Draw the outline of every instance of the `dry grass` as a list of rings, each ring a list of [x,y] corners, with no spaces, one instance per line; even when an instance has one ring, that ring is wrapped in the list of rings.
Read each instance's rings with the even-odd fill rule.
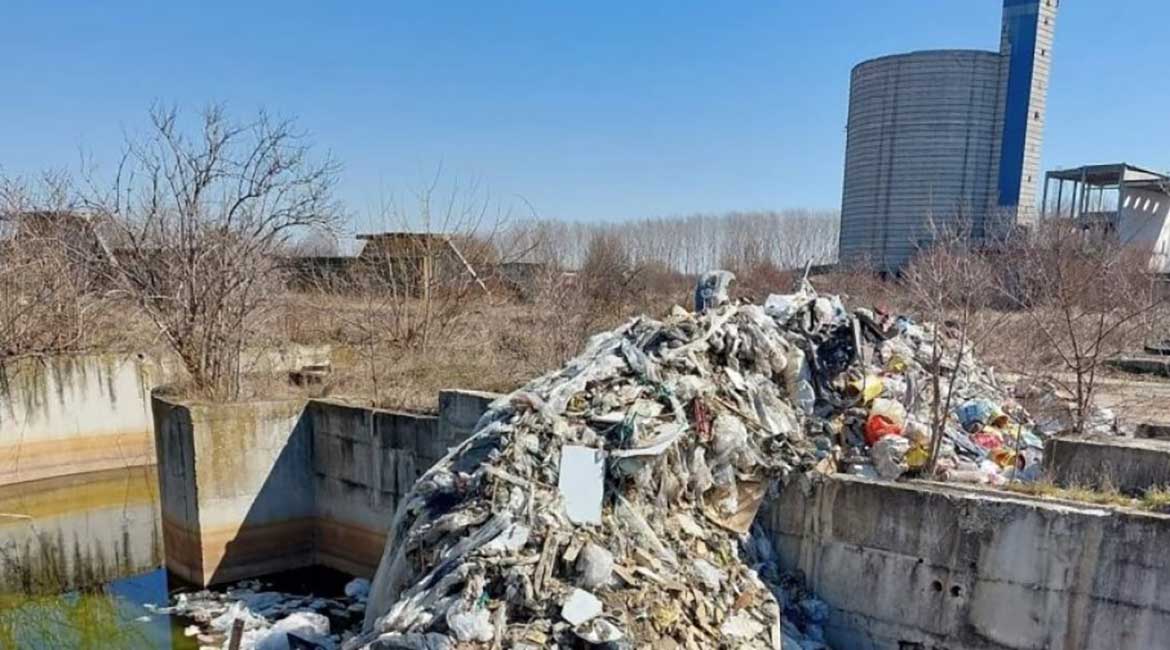
[[[549,287],[529,303],[501,296],[476,296],[463,302],[453,316],[435,327],[431,340],[397,340],[383,324],[408,310],[422,309],[420,304],[390,306],[359,297],[316,293],[289,293],[252,333],[253,345],[260,347],[296,343],[334,346],[334,376],[327,388],[329,396],[357,403],[401,410],[430,411],[437,407],[437,391],[448,387],[499,392],[511,391],[532,378],[559,367],[580,350],[588,337],[638,315],[663,316],[674,304],[690,305],[691,294],[682,281],[639,287],[619,300],[601,299],[571,285]],[[1057,359],[1042,352],[1045,348],[1023,315],[990,312],[979,315],[998,324],[978,351],[980,359],[1002,371],[1031,376],[1057,370]],[[880,305],[898,312],[902,306],[896,284],[841,275],[817,286],[826,291],[845,291],[852,306]],[[253,378],[248,394],[286,393],[281,387]],[[735,295],[761,300],[766,290],[736,287]]]
[[[443,323],[429,341],[401,340],[378,335],[380,320],[394,315],[359,298],[305,294],[289,296],[285,311],[271,320],[270,341],[283,340],[307,344],[329,344],[333,346],[333,376],[326,390],[330,397],[382,408],[425,412],[436,409],[439,389],[457,388],[498,392],[509,392],[533,378],[557,368],[580,351],[588,337],[640,314],[662,315],[675,303],[687,304],[687,297],[676,291],[662,294],[642,293],[636,301],[592,301],[570,287],[546,292],[530,304],[499,297],[480,297],[467,301],[454,319]]]
[[[1151,488],[1139,497],[1129,496],[1107,485],[1096,488],[1077,486],[1062,487],[1046,481],[1034,483],[1013,483],[1003,488],[1008,491],[1040,498],[1077,502],[1103,506],[1120,507],[1153,512],[1170,513],[1170,486],[1162,486]]]
[[[288,292],[249,327],[247,346],[261,350],[293,343],[334,346],[334,376],[326,387],[329,395],[357,403],[417,411],[434,410],[439,389],[458,388],[505,392],[561,365],[579,351],[588,337],[640,314],[660,317],[676,304],[690,306],[692,279],[652,268],[635,274],[619,291],[610,292],[578,282],[552,279],[527,303],[502,295],[461,297],[455,309],[443,309],[424,340],[404,336],[414,329],[395,327],[394,318],[420,321],[421,302],[393,303],[383,298],[313,292]],[[1052,354],[1026,314],[988,311],[977,317],[996,324],[976,352],[980,359],[998,370],[1023,376],[1043,376],[1060,371],[1059,358]],[[850,306],[879,306],[899,314],[909,307],[900,285],[869,274],[837,273],[812,279],[820,291],[842,293]],[[156,350],[161,347],[152,325],[130,305],[107,311],[113,320],[92,329],[85,350]],[[733,287],[733,296],[763,301],[767,293],[789,291],[794,276],[764,271],[745,275],[745,282]],[[287,375],[248,378],[242,397],[291,397],[304,393],[288,385]],[[1139,348],[1151,330],[1136,327],[1117,347]]]

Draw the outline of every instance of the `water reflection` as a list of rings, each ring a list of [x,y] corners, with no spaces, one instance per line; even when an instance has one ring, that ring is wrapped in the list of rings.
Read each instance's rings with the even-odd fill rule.
[[[163,552],[156,471],[153,466],[142,466],[0,486],[0,650],[57,650],[77,648],[89,650],[198,650],[198,639],[183,635],[184,628],[196,621],[181,616],[155,613],[153,606],[166,607],[175,588],[190,587],[169,582],[163,565]],[[350,575],[316,566],[264,577],[265,589],[298,594],[340,597]],[[360,622],[360,612],[329,611],[333,630],[349,629]]]
[[[154,466],[134,467],[61,477],[0,487],[0,591],[39,594],[74,590],[153,570],[162,564],[162,548],[156,474]]]
[[[167,577],[161,567],[163,556],[155,467],[139,466],[106,471],[60,477],[0,487],[0,649],[43,650],[66,648],[109,649],[193,650],[198,643],[182,635],[183,621],[171,616],[152,614],[143,607],[146,603],[165,605],[168,598]]]
[[[0,650],[57,650],[67,648],[81,648],[89,650],[139,649],[148,650],[197,650],[197,640],[183,636],[182,629],[191,622],[174,616],[150,614],[144,604],[165,604],[167,597],[166,573],[160,569],[146,574],[120,579],[90,590],[48,595],[0,594]]]

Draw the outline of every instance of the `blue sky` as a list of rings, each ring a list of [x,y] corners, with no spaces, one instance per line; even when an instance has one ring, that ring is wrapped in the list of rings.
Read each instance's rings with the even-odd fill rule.
[[[833,208],[839,206],[849,71],[860,60],[894,52],[943,47],[997,49],[1001,3],[996,0],[847,0],[732,2],[502,2],[142,1],[68,2],[4,0],[0,16],[0,167],[22,174],[51,166],[77,168],[79,147],[109,165],[126,131],[136,129],[155,100],[191,109],[218,100],[240,115],[262,108],[294,118],[345,165],[339,193],[355,211],[419,185],[441,165],[448,177],[474,178],[498,197],[522,196],[546,218],[589,220],[790,207]],[[1058,21],[1044,167],[1119,160],[1168,169],[1170,82],[1158,71],[1164,56],[1161,25],[1170,24],[1170,5],[1162,0],[1065,0]]]

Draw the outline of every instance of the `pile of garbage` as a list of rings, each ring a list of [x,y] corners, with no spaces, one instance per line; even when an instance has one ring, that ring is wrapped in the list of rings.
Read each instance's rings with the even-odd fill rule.
[[[807,285],[800,293],[768,297],[764,311],[787,327],[806,356],[800,364],[796,404],[806,416],[807,431],[826,462],[826,469],[875,478],[896,479],[906,475],[960,482],[1000,485],[1012,479],[1035,480],[1041,474],[1044,440],[1060,427],[1039,427],[1010,389],[999,382],[993,368],[980,364],[962,330],[948,323],[916,323],[909,318],[861,308],[848,312],[836,296],[817,296]]]
[[[440,650],[475,648],[595,647],[616,650],[651,648],[821,649],[829,608],[779,567],[771,543],[752,523],[763,500],[795,473],[843,471],[892,479],[925,470],[932,446],[931,415],[945,392],[954,417],[945,419],[935,466],[937,474],[954,480],[994,482],[1034,466],[1041,440],[1027,428],[1027,415],[997,383],[994,374],[958,348],[948,331],[867,310],[848,311],[837,297],[819,295],[806,283],[794,294],[771,296],[764,305],[727,303],[727,274],[705,276],[696,293],[697,313],[677,307],[662,321],[642,317],[590,339],[583,353],[562,368],[497,401],[478,423],[475,434],[422,476],[398,508],[368,604],[363,633],[344,648]],[[934,355],[936,339],[949,353]]]
[[[370,588],[370,581],[358,578],[346,583],[343,596],[328,598],[266,590],[261,582],[256,580],[243,581],[224,591],[206,590],[176,594],[169,606],[161,607],[148,604],[147,609],[153,613],[175,615],[195,622],[184,629],[184,636],[195,638],[202,650],[229,648],[231,631],[236,620],[243,621],[243,630],[238,649],[243,650],[291,650],[305,646],[333,650],[357,633]]]

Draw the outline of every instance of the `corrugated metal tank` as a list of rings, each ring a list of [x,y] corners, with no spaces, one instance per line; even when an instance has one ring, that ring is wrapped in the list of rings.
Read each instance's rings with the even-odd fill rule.
[[[844,263],[867,262],[879,270],[893,271],[901,267],[931,235],[930,221],[943,222],[960,214],[968,215],[977,234],[984,227],[983,218],[994,203],[1001,128],[1001,56],[993,51],[945,50],[894,55],[863,62],[852,70],[840,241],[840,260]]]

